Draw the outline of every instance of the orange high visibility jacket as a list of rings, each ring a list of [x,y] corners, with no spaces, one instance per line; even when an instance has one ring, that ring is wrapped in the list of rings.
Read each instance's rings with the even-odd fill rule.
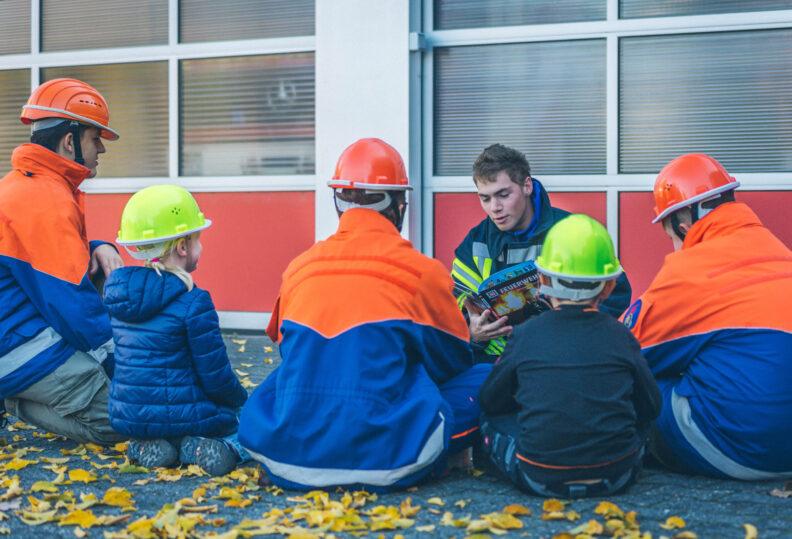
[[[764,226],[748,205],[734,202],[720,206],[694,224],[685,239],[682,249],[667,256],[662,268],[648,289],[626,312],[623,319],[637,337],[651,369],[659,381],[670,380],[674,383],[671,406],[684,439],[711,464],[727,475],[747,479],[767,477],[764,472],[792,471],[792,287],[792,252]]]
[[[238,439],[280,484],[319,486],[360,484],[395,486],[426,474],[446,448],[452,433],[453,413],[437,387],[473,366],[468,329],[452,294],[452,281],[442,264],[419,253],[400,235],[392,223],[374,210],[357,208],[343,213],[337,232],[293,260],[286,270],[268,334],[279,343],[283,362],[254,393],[243,408]]]
[[[76,351],[108,350],[112,347],[110,320],[97,291],[87,276],[91,250],[103,242],[87,242],[83,209],[83,193],[77,188],[90,173],[89,169],[36,144],[23,144],[14,151],[12,157],[13,170],[0,181],[0,398],[19,393],[60,366]]]

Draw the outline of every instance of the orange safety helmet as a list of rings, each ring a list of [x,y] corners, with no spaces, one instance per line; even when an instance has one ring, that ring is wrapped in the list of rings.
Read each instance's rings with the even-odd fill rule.
[[[730,175],[720,163],[712,157],[705,154],[687,154],[676,158],[666,165],[660,172],[654,185],[655,212],[656,216],[651,223],[659,222],[674,212],[682,208],[717,197],[721,193],[735,189],[740,185],[738,181]]]
[[[71,120],[99,128],[102,139],[116,140],[120,137],[117,132],[109,127],[109,110],[106,100],[95,88],[79,80],[68,78],[59,78],[43,83],[34,90],[23,109],[20,118],[25,125],[48,118],[60,118]]]
[[[333,177],[327,185],[336,189],[400,190],[411,190],[408,180],[403,160],[397,150],[379,138],[365,138],[357,141],[346,148],[338,160]]]

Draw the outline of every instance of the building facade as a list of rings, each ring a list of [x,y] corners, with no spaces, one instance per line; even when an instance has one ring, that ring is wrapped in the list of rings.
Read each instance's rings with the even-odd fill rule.
[[[95,85],[111,103],[111,125],[122,134],[100,161],[99,177],[85,182],[89,236],[114,240],[122,207],[133,191],[153,183],[178,183],[191,190],[215,225],[202,238],[206,250],[195,280],[210,291],[227,327],[262,329],[275,298],[283,269],[296,254],[333,232],[337,221],[326,182],[342,149],[357,138],[375,135],[390,142],[404,154],[415,189],[405,233],[422,250],[449,265],[454,248],[471,226],[483,218],[470,175],[472,162],[483,147],[498,141],[523,150],[557,206],[590,214],[608,226],[637,295],[647,286],[671,246],[659,226],[651,226],[653,177],[666,162],[684,152],[699,151],[714,154],[743,185],[738,193],[787,244],[792,244],[792,226],[785,213],[792,204],[792,0],[295,0],[102,0],[1,0],[0,17],[6,30],[0,49],[0,155],[6,156],[30,134],[17,117],[30,91],[43,81],[69,75]]]

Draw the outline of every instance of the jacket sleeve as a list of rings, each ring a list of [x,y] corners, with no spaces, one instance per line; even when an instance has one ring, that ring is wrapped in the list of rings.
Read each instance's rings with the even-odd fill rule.
[[[469,342],[469,333],[467,325],[451,294],[452,284],[443,266],[437,261],[433,261],[433,266],[423,274],[415,300],[414,310],[415,330],[419,337],[411,340],[415,349],[410,351],[412,357],[417,357],[435,383],[442,384],[458,374],[470,368],[473,364],[473,357]]]
[[[512,413],[519,410],[519,406],[515,398],[517,387],[516,357],[514,355],[515,346],[507,346],[505,352],[494,366],[489,376],[483,385],[480,392],[480,404],[483,412],[492,415]]]
[[[87,274],[90,258],[88,246],[81,235],[81,220],[76,208],[62,207],[55,211],[39,213],[35,219],[35,226],[23,223],[14,226],[7,221],[0,221],[0,236],[2,240],[2,254],[13,277],[45,321],[67,342],[80,351],[91,353],[97,360],[102,361],[108,352],[112,353],[112,333],[109,316],[96,289],[90,281]]]
[[[632,293],[631,286],[625,272],[623,273],[617,279],[615,288],[609,297],[599,305],[600,312],[609,314],[615,318],[619,318],[624,312],[630,304]]]
[[[471,294],[467,291],[478,291],[479,285],[483,282],[483,278],[479,273],[472,257],[471,242],[469,235],[462,242],[455,251],[455,257],[452,263],[452,268],[451,275],[454,282],[454,292],[459,308],[464,310],[465,299]]]
[[[233,372],[220,331],[218,317],[210,296],[206,291],[201,290],[189,306],[185,320],[189,347],[191,352],[194,368],[201,386],[208,397],[218,405],[234,408],[242,407],[247,398],[247,393]]]

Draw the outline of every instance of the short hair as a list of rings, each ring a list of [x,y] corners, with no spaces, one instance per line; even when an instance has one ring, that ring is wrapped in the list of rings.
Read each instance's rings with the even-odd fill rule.
[[[44,147],[54,152],[56,152],[60,142],[65,135],[71,131],[70,121],[66,121],[54,126],[44,129],[37,130],[32,132],[30,138],[30,142]],[[79,124],[78,136],[81,137],[87,126],[83,124]]]
[[[483,150],[474,163],[473,168],[473,178],[475,183],[490,183],[495,181],[498,174],[503,171],[507,173],[511,181],[519,185],[524,185],[526,178],[530,177],[530,166],[524,154],[517,150],[498,143],[489,146]]]

